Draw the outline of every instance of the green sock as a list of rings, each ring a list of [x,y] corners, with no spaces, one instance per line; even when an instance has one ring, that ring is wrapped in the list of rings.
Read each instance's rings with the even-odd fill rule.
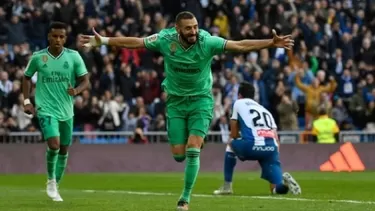
[[[186,151],[186,161],[184,183],[184,187],[183,192],[180,198],[180,199],[186,201],[188,204],[190,201],[190,197],[197,178],[200,166],[200,149],[194,148],[188,148]]]
[[[67,164],[68,156],[68,154],[64,155],[63,155],[59,154],[58,156],[56,168],[55,174],[56,172],[56,182],[59,183],[64,174]]]
[[[48,148],[46,153],[47,169],[48,179],[56,179],[55,171],[56,167],[56,164],[58,156],[59,149],[55,150],[50,149]]]

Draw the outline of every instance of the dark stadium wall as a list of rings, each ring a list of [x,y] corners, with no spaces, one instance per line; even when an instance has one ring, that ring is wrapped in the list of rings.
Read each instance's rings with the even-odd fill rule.
[[[71,173],[104,172],[182,172],[184,168],[184,164],[176,163],[173,159],[169,151],[169,146],[165,144],[131,145],[118,145],[114,144],[110,145],[90,145],[74,144],[71,148],[68,167],[67,171]],[[0,148],[0,173],[45,173],[45,144],[3,144]],[[289,171],[319,171],[320,166],[329,159],[331,155],[339,150],[340,144],[327,145],[307,144],[285,144],[281,146],[281,160],[284,170]],[[203,150],[201,160],[201,171],[210,172],[221,172],[223,167],[223,159],[225,146],[221,144],[207,144]],[[367,170],[375,170],[375,144],[354,144],[354,148],[358,153]],[[257,162],[239,162],[235,170],[242,171],[258,171],[259,169]]]

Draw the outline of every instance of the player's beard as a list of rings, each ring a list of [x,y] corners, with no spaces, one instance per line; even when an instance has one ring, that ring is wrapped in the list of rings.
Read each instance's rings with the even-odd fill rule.
[[[188,38],[192,36],[189,36],[185,35],[181,33],[179,34],[182,41],[186,43],[191,45],[195,44],[198,40],[198,34],[194,36],[196,37],[196,38],[194,42],[191,41],[190,42]]]

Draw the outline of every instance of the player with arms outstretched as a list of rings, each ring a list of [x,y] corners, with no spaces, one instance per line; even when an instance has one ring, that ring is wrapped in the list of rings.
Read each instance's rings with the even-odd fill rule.
[[[23,84],[24,106],[25,113],[37,116],[41,130],[43,138],[48,144],[46,155],[48,179],[47,184],[47,195],[55,201],[63,201],[58,190],[58,184],[62,178],[67,165],[68,153],[68,149],[72,142],[73,122],[73,97],[89,87],[89,80],[86,67],[83,60],[78,52],[64,47],[67,36],[67,26],[63,23],[55,22],[50,25],[48,36],[49,45],[48,48],[33,53],[24,73]],[[35,96],[35,111],[30,99],[31,83],[31,79],[36,72],[37,78]],[[75,87],[77,81],[79,86]]]
[[[236,156],[242,161],[250,160],[259,162],[262,170],[261,178],[270,182],[270,190],[272,194],[285,194],[290,191],[293,194],[300,194],[301,190],[300,186],[290,174],[286,172],[283,175],[279,155],[279,144],[277,132],[277,126],[271,113],[261,105],[253,100],[255,93],[254,85],[244,82],[239,85],[238,100],[234,103],[233,110],[230,124],[231,128],[230,141],[226,149],[224,165],[224,185],[219,189],[214,191],[214,195],[225,195],[232,194],[232,181],[233,173],[236,163]]]
[[[291,48],[293,43],[289,36],[278,37],[273,30],[274,39],[262,40],[250,40],[234,41],[226,40],[220,37],[212,36],[207,32],[198,28],[198,24],[194,15],[189,12],[182,12],[177,15],[175,22],[175,27],[162,30],[158,33],[145,38],[129,37],[102,37],[94,31],[95,36],[83,36],[81,40],[82,44],[87,47],[94,47],[102,45],[107,45],[133,49],[136,48],[145,48],[154,51],[160,52],[164,57],[164,65],[166,77],[162,84],[163,88],[168,95],[167,100],[167,123],[168,137],[174,159],[178,162],[182,162],[186,159],[184,184],[184,188],[177,204],[177,210],[188,210],[188,206],[193,187],[197,177],[200,166],[200,158],[201,148],[210,125],[212,119],[214,102],[211,92],[212,86],[212,81],[211,64],[213,57],[226,51],[241,52],[246,52],[274,47]]]

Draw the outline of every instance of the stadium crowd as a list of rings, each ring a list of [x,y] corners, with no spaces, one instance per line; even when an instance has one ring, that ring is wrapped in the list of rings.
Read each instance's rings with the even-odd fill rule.
[[[69,36],[65,46],[79,51],[83,58],[90,74],[91,88],[75,98],[75,130],[80,131],[100,130],[105,131],[133,131],[137,128],[147,131],[164,131],[166,123],[165,118],[165,107],[166,95],[162,90],[160,85],[164,77],[163,66],[163,57],[158,53],[142,50],[117,49],[105,46],[92,50],[79,48],[76,37],[80,34],[90,34],[93,27],[104,36],[147,36],[173,25],[173,19],[179,11],[188,10],[194,13],[200,23],[200,28],[208,31],[212,34],[231,39],[263,39],[272,37],[271,32],[273,28],[282,34],[292,34],[295,41],[294,49],[288,52],[283,49],[267,49],[247,54],[236,54],[228,53],[216,56],[212,62],[212,71],[214,80],[213,91],[215,102],[214,118],[212,122],[212,131],[227,131],[232,104],[236,100],[239,82],[244,80],[253,83],[256,88],[256,100],[270,110],[279,124],[280,130],[294,130],[310,128],[319,108],[324,107],[339,124],[342,130],[363,129],[375,130],[375,83],[374,79],[375,67],[375,4],[368,0],[317,0],[313,1],[293,0],[114,0],[11,0],[1,1],[0,14],[0,128],[1,132],[14,131],[35,131],[39,127],[34,119],[29,119],[23,112],[21,89],[21,81],[24,69],[32,52],[47,46],[46,36],[48,25],[53,20],[69,23]]]

